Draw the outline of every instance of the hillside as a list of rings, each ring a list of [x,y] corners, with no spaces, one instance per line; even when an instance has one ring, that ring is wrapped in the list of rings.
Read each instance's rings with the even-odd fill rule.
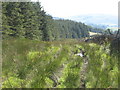
[[[118,57],[120,57],[120,48],[119,46],[120,42],[119,35],[120,37],[120,32],[116,32],[118,37],[113,34],[109,35],[110,29],[103,35],[104,29],[94,28],[84,23],[66,19],[58,19],[46,14],[45,10],[44,10],[39,2],[2,2],[2,60],[2,70],[1,81],[3,90],[10,89],[38,89],[42,89],[46,88],[49,89],[56,88],[54,89],[61,88],[103,88],[107,89],[112,88],[118,88],[119,85],[118,80],[119,69],[118,64]],[[93,35],[95,36],[93,38],[88,36]],[[95,35],[95,34],[99,33],[99,35]]]
[[[80,15],[77,16],[67,17],[65,18],[70,19],[76,21],[85,23],[85,24],[93,26],[93,27],[105,29],[109,27],[118,27],[118,17],[116,16],[111,15],[97,14],[91,14],[87,15],[81,15],[79,16]]]
[[[118,86],[118,67],[117,56],[111,55],[110,54],[110,48],[109,44],[104,45],[100,45],[93,43],[85,43],[74,39],[72,40],[57,41],[51,42],[37,41],[22,39],[21,40],[17,39],[11,40],[4,40],[3,43],[3,66],[2,71],[3,69],[2,75],[2,79],[3,83],[2,87],[5,88],[117,88]],[[81,53],[84,52],[84,56],[78,54]]]
[[[78,38],[85,37],[89,36],[89,30],[93,28],[86,25],[83,23],[78,22],[70,20],[60,19],[57,20],[53,19],[53,17],[49,15],[47,15],[45,11],[41,9],[41,7],[40,3],[36,2],[37,3],[29,2],[28,3],[22,2],[5,2],[1,5],[3,6],[2,10],[3,10],[2,14],[3,13],[2,17],[3,21],[2,25],[3,29],[3,39],[12,38],[25,38],[33,40],[39,40],[50,41],[63,39],[68,38]]]

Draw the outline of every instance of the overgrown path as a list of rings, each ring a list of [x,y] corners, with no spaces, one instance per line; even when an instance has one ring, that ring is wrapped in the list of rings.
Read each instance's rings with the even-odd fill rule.
[[[28,87],[35,88],[86,88],[98,88],[103,87],[101,88],[106,88],[110,87],[115,88],[118,86],[118,60],[117,56],[113,54],[111,56],[109,46],[110,48],[110,43],[101,45],[93,43],[78,42],[77,40],[67,41],[46,42],[42,42],[27,40],[13,40],[9,41],[9,40],[3,42],[3,71],[4,71],[2,75],[3,83],[2,87],[5,88],[12,88],[10,87],[19,88],[30,88]]]
[[[77,52],[76,57],[81,57],[82,59],[82,64],[81,66],[79,62],[77,65],[74,66],[77,67],[75,66],[79,67],[80,69],[79,75],[80,73],[79,78],[80,85],[79,83],[79,88],[86,88],[86,84],[85,86],[86,82],[86,76],[88,64],[89,59],[88,61],[88,57],[85,53],[85,51],[79,48],[80,49],[80,53],[78,53]],[[53,88],[55,88],[60,84],[59,80],[62,78],[63,74],[63,73],[65,69],[69,63],[73,62],[73,60],[72,60],[68,62],[65,62],[54,72],[52,74],[49,78],[54,82],[53,84]],[[82,55],[79,55],[80,54]]]
[[[62,65],[54,72],[52,74],[50,77],[50,78],[53,82],[53,88],[55,88],[60,84],[59,81],[63,74],[64,68],[65,70],[66,65],[62,64],[64,65]]]
[[[81,68],[80,75],[80,88],[86,88],[86,77],[88,64],[89,60],[86,54],[85,56],[84,54],[83,59],[83,64]]]

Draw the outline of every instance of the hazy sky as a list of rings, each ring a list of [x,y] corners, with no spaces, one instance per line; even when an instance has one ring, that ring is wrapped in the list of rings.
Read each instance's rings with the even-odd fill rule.
[[[120,1],[120,0],[40,0],[38,1],[42,3],[41,4],[44,8],[45,11],[49,14],[55,17],[66,17],[79,15],[90,14],[105,14],[118,15],[118,1]],[[39,0],[34,0],[37,1]]]

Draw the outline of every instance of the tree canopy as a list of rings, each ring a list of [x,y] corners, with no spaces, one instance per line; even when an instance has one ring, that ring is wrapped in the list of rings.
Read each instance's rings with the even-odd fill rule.
[[[70,20],[66,20],[62,19],[58,20],[53,19],[53,17],[47,14],[46,13],[43,9],[40,3],[38,2],[2,2],[2,21],[3,19],[2,25],[2,29],[3,39],[6,39],[10,37],[25,38],[33,40],[43,40],[45,41],[58,40],[66,38],[78,38],[85,37],[89,36],[89,31],[93,29],[91,27],[84,24],[84,23],[72,21]]]

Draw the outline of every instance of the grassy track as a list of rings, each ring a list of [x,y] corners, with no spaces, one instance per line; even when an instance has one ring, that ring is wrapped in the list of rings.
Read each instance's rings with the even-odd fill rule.
[[[81,42],[77,40],[69,40],[57,41],[49,42],[39,41],[35,41],[23,39],[13,39],[11,40],[4,40],[3,43],[3,70],[2,77],[3,83],[2,87],[5,88],[54,88],[75,88],[82,87],[81,84],[82,84],[81,79],[82,77],[86,78],[84,79],[85,87],[88,88],[110,88],[108,87],[117,88],[118,86],[118,74],[117,57],[109,54],[110,50],[109,48],[109,44],[105,45],[100,45],[92,43],[87,43]],[[85,58],[75,55],[75,51],[80,52],[79,49],[81,49],[85,51],[86,52],[86,56],[89,60],[86,68],[83,71],[83,66],[84,68],[86,63]],[[84,71],[85,73],[82,72]]]

